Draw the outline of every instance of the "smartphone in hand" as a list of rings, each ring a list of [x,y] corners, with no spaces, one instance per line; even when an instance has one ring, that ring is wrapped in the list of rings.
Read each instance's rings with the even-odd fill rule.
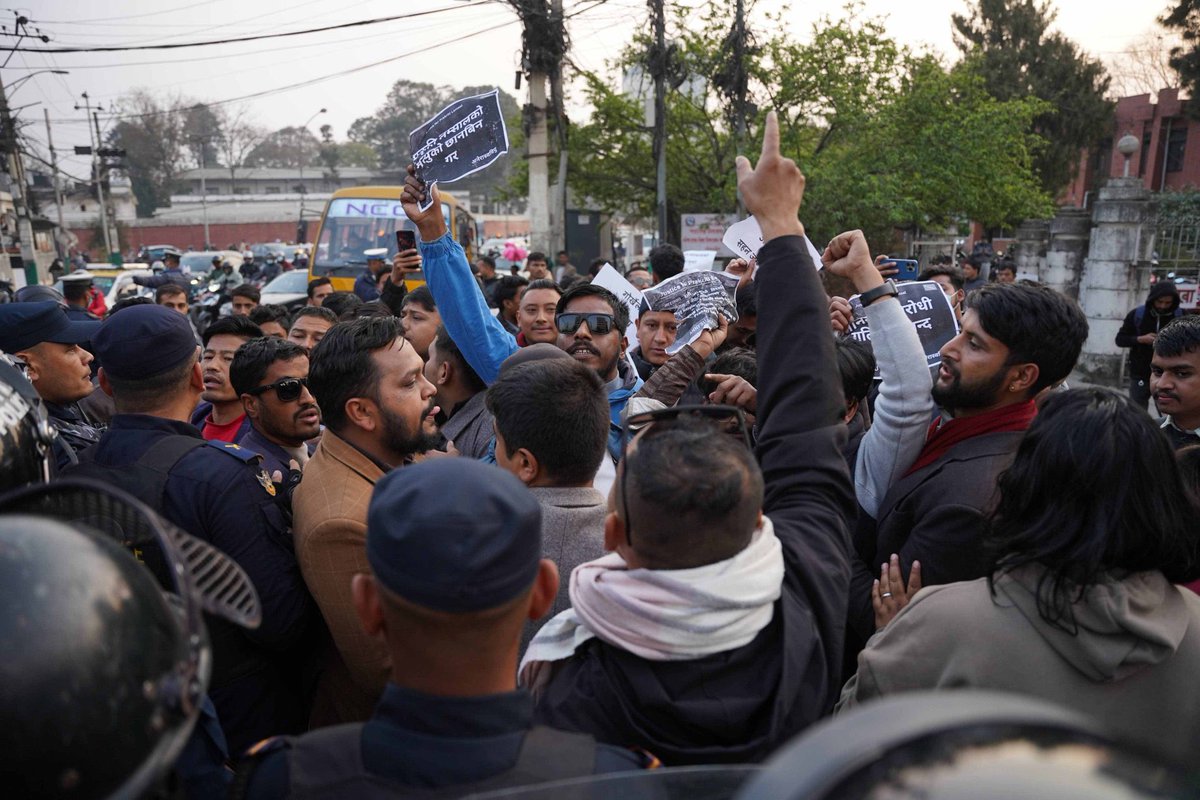
[[[396,231],[397,248],[397,252],[401,253],[410,250],[416,249],[417,245],[415,232],[411,230],[405,230],[401,229]]]
[[[883,264],[889,264],[894,266],[898,271],[892,278],[897,281],[913,281],[917,280],[919,273],[919,264],[917,260],[907,259],[896,259],[890,258]]]

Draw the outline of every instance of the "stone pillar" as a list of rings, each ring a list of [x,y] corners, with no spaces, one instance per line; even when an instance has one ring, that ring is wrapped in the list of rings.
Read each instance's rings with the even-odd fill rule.
[[[1091,383],[1119,387],[1125,351],[1115,345],[1115,336],[1129,310],[1144,300],[1149,284],[1149,271],[1138,267],[1140,241],[1152,234],[1153,218],[1150,194],[1138,178],[1112,178],[1098,193],[1093,212],[1089,250],[1078,289],[1079,302],[1088,319],[1090,330],[1076,369],[1076,379]]]
[[[1040,274],[1043,283],[1078,301],[1080,284],[1085,261],[1089,251],[1089,233],[1092,225],[1091,214],[1085,209],[1068,207],[1060,209],[1049,225],[1049,244],[1046,255],[1045,268]]]
[[[1016,229],[1015,237],[1019,245],[1016,252],[1015,265],[1018,275],[1024,274],[1033,275],[1039,280],[1043,280],[1045,258],[1049,240],[1049,221],[1042,219],[1030,219],[1022,222]]]

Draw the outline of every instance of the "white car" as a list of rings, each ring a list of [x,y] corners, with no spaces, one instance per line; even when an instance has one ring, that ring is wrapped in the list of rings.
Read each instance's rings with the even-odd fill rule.
[[[291,309],[304,305],[307,301],[307,294],[308,274],[307,270],[295,269],[282,273],[262,287],[260,303],[282,305]]]

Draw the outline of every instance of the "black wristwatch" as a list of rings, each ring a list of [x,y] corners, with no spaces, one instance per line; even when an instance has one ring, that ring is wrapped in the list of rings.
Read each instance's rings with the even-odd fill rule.
[[[889,279],[881,285],[861,294],[859,298],[861,305],[865,308],[880,298],[888,296],[898,296],[898,290],[894,282]]]

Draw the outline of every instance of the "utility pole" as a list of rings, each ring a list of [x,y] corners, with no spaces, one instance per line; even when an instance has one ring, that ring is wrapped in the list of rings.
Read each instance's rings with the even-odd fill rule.
[[[207,208],[207,198],[205,168],[205,148],[208,142],[207,138],[199,141],[200,189],[201,187],[202,210],[204,234],[204,249],[209,249],[211,241]]]
[[[81,95],[85,102],[83,106],[75,105],[76,110],[85,109],[85,120],[89,117],[93,117],[95,124],[95,139],[92,138],[92,127],[88,125],[89,138],[92,143],[91,149],[92,161],[92,174],[100,209],[101,226],[105,247],[106,259],[112,254],[112,246],[109,231],[107,214],[97,154],[100,144],[100,131],[97,114],[91,110],[89,94],[85,92]]]
[[[649,0],[653,14],[655,47],[651,62],[655,85],[655,110],[653,140],[653,149],[657,164],[656,184],[657,188],[657,243],[661,244],[667,241],[668,222],[665,124],[666,120],[665,101],[665,83],[667,64],[667,56],[665,40],[665,17],[664,0]]]
[[[562,63],[560,58],[551,77],[551,102],[555,117],[559,159],[554,205],[557,212],[554,216],[552,247],[547,251],[553,253],[567,249],[567,212],[568,200],[566,179],[567,175],[568,161],[565,101],[563,92]],[[562,0],[551,0],[551,25],[565,41],[565,32]]]
[[[34,248],[34,239],[29,207],[29,194],[14,121],[11,115],[6,93],[0,84],[0,135],[5,155],[5,176],[16,214],[20,257],[13,261],[14,268],[22,268],[25,284],[36,284],[40,282]]]
[[[64,200],[62,195],[56,153],[53,144],[51,127],[48,109],[43,108],[47,137],[47,146],[49,153],[59,232],[59,236],[55,238],[55,248],[58,255],[65,263],[68,255],[61,239],[66,236],[66,230],[64,222],[63,207]]]
[[[543,72],[532,72],[528,74],[530,125],[528,144],[529,176],[529,212],[531,225],[530,242],[531,250],[546,252],[551,250],[551,232],[548,178],[548,143],[546,85],[547,75]]]
[[[735,153],[741,153],[746,139],[746,109],[748,86],[748,79],[745,63],[745,46],[746,32],[744,14],[744,0],[736,0],[734,31],[734,48],[735,70],[734,78],[735,84]],[[737,213],[740,219],[746,216],[746,208],[740,192],[736,192],[737,206]]]

